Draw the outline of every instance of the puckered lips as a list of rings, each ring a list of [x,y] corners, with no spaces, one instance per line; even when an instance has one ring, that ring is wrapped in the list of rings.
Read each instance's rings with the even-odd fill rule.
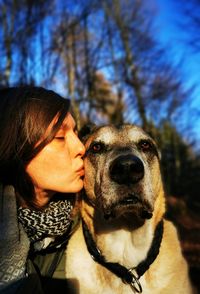
[[[76,171],[77,174],[81,177],[83,177],[85,173],[84,168],[84,167],[82,164]]]

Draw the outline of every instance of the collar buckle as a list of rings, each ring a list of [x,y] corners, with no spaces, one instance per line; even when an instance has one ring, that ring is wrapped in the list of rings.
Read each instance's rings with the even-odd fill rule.
[[[132,269],[131,267],[128,271],[130,274],[132,278],[132,281],[130,283],[131,288],[135,294],[135,292],[138,293],[142,293],[142,287],[139,280],[139,276],[136,276],[137,274],[134,266]]]

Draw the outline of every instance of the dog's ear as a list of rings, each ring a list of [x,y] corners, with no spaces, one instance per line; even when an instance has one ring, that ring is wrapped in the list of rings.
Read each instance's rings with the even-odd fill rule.
[[[161,160],[162,156],[161,151],[158,144],[157,139],[154,133],[150,131],[146,131],[147,134],[153,139],[157,154],[159,161]]]
[[[86,141],[90,134],[92,134],[92,133],[97,127],[96,125],[92,123],[87,123],[89,124],[86,124],[80,129],[78,134],[81,141],[86,142]]]

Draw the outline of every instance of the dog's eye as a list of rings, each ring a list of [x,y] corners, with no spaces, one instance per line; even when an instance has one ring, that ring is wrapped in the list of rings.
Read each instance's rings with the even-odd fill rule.
[[[101,143],[94,143],[90,146],[89,150],[94,153],[98,153],[102,151],[103,149],[103,144]]]
[[[144,152],[145,152],[149,151],[152,147],[151,141],[150,143],[148,140],[142,140],[139,144],[139,148]]]

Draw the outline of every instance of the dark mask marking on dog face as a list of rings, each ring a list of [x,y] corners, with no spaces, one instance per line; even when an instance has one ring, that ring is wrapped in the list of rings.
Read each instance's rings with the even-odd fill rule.
[[[134,216],[142,220],[151,218],[153,213],[154,199],[153,187],[150,187],[151,183],[151,174],[155,168],[159,168],[158,161],[159,157],[159,153],[153,140],[139,128],[130,125],[126,126],[122,125],[119,129],[112,126],[97,128],[88,138],[86,142],[86,173],[85,177],[90,185],[90,187],[84,187],[94,193],[90,194],[97,198],[94,200],[97,210],[101,211],[104,216],[108,221],[130,215],[134,220]],[[110,176],[110,169],[115,161],[124,159],[122,172],[120,169],[121,163],[119,165],[114,164],[113,173],[118,173],[117,178]],[[123,174],[128,172],[127,176]],[[127,181],[123,180],[127,177]],[[122,181],[119,180],[121,176]]]

